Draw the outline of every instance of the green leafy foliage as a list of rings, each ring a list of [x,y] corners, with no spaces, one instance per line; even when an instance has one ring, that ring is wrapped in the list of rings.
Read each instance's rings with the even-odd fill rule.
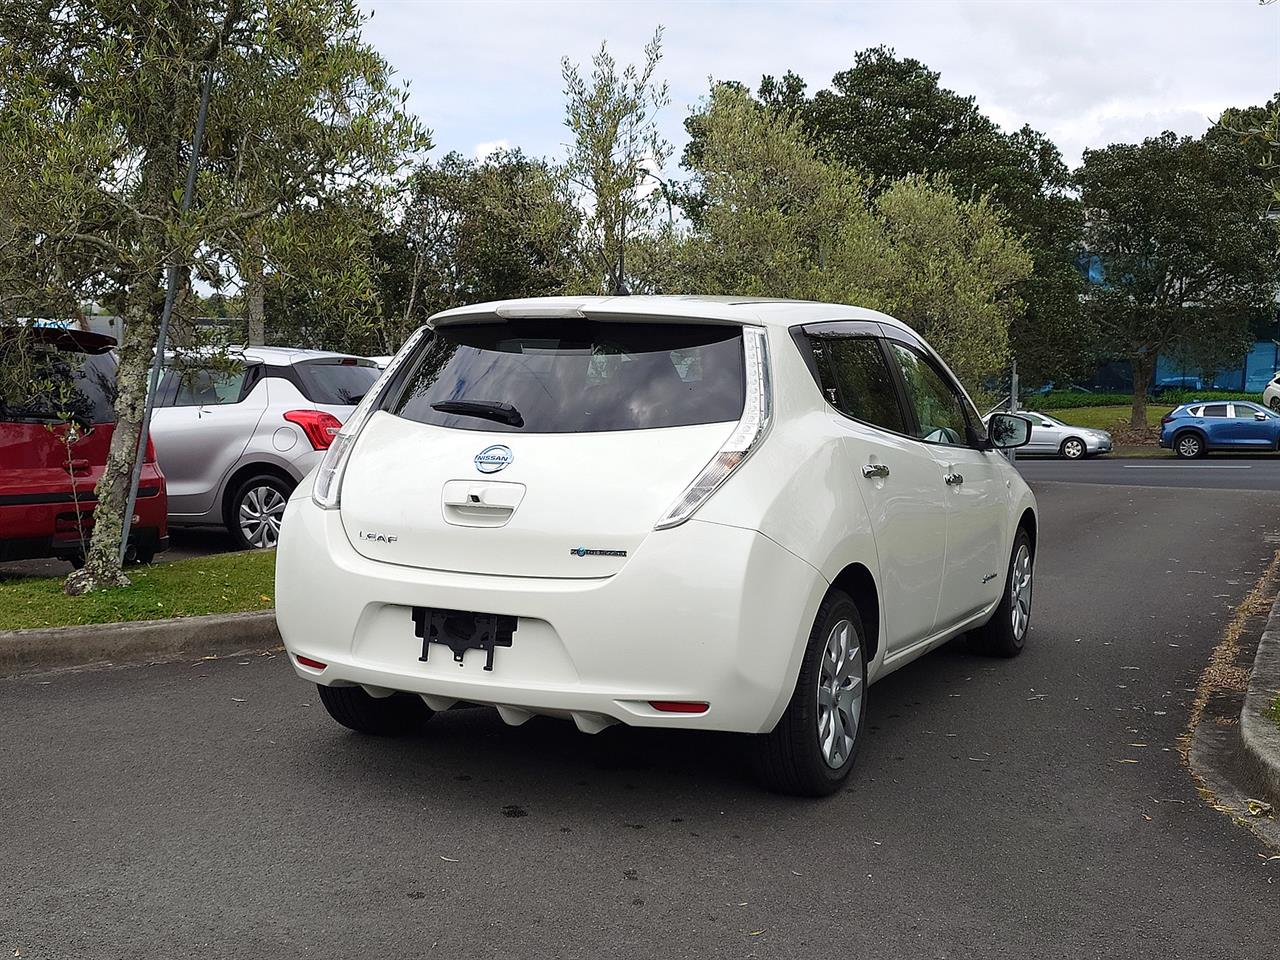
[[[355,195],[374,208],[394,189],[409,152],[429,145],[426,133],[404,109],[404,90],[394,83],[388,65],[359,35],[363,17],[352,0],[204,0],[178,5],[156,0],[127,4],[112,0],[4,0],[0,5],[0,224],[0,302],[8,315],[60,313],[68,304],[94,298],[125,318],[116,406],[117,423],[97,497],[93,540],[85,568],[67,582],[78,591],[125,582],[117,558],[124,501],[137,450],[148,366],[154,353],[166,268],[190,271],[215,284],[247,281],[251,305],[267,269],[306,276],[315,257],[329,256],[329,263],[358,261],[362,248],[346,219],[324,213]],[[179,209],[203,80],[211,64],[217,77],[208,114],[205,160],[190,211]],[[369,287],[368,270],[328,271],[341,300],[360,302],[355,290]]]
[[[412,175],[407,203],[397,226],[376,237],[375,252],[387,265],[380,278],[385,348],[377,352],[389,352],[432,313],[465,303],[517,297],[558,295],[583,284],[577,250],[583,218],[558,171],[544,160],[532,159],[518,151],[500,151],[477,162],[452,153],[435,163],[422,165]]]
[[[839,161],[826,159],[806,137],[798,120],[757,102],[736,84],[717,86],[696,121],[703,135],[693,168],[695,193],[704,201],[668,286],[692,292],[778,296],[849,303],[883,310],[903,319],[928,337],[963,379],[975,384],[1003,367],[1007,358],[1009,325],[1022,308],[1015,288],[1031,271],[1031,259],[987,199],[961,200],[942,178],[907,177],[874,194],[865,175]]]
[[[1098,327],[1102,344],[1112,355],[1129,358],[1134,368],[1133,424],[1144,424],[1146,395],[1159,355],[1171,353],[1208,369],[1247,350],[1252,322],[1273,309],[1280,282],[1276,224],[1267,217],[1267,191],[1253,171],[1244,150],[1209,134],[1197,140],[1166,133],[1137,144],[1119,144],[1086,152],[1076,180],[1089,216],[1084,235],[1086,248],[1101,259],[1107,282],[1090,293],[1088,308]]]
[[[1008,134],[980,110],[972,96],[963,96],[940,85],[940,75],[914,59],[897,57],[892,49],[877,47],[856,52],[852,68],[836,74],[830,87],[808,97],[805,82],[794,73],[762,79],[757,100],[775,115],[796,123],[823,158],[864,174],[873,195],[889,189],[901,178],[920,175],[938,187],[945,182],[961,201],[985,197],[988,204],[1001,212],[1003,223],[1021,239],[1034,265],[1015,291],[1026,308],[1014,314],[1007,334],[1025,379],[1067,378],[1084,373],[1090,364],[1092,330],[1079,305],[1084,282],[1074,264],[1082,221],[1080,205],[1071,194],[1069,172],[1053,142],[1028,126]],[[682,159],[687,166],[698,167],[707,134],[703,115],[694,113],[685,123],[691,138]],[[681,201],[696,224],[708,200],[693,189]],[[741,84],[725,84],[743,91]]]
[[[579,233],[580,293],[613,293],[625,287],[647,292],[657,290],[657,276],[665,265],[672,232],[672,219],[665,185],[655,191],[656,175],[672,152],[657,124],[657,115],[669,102],[668,87],[654,77],[661,58],[661,27],[645,47],[642,66],[628,65],[620,70],[604,44],[593,58],[589,78],[567,58],[561,62],[566,96],[565,123],[572,137],[560,172],[585,211]]]

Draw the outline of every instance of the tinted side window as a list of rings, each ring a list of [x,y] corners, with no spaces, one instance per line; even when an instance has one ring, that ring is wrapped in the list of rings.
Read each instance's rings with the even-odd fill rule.
[[[172,406],[207,406],[238,403],[241,399],[246,377],[245,369],[234,372],[201,368],[188,368],[179,373],[176,394],[171,402]]]
[[[1258,409],[1242,404],[1234,404],[1234,419],[1253,420],[1259,411]]]
[[[1228,414],[1228,409],[1226,404],[1212,404],[1204,407],[1201,415],[1205,417],[1216,418],[1226,418]]]
[[[381,375],[381,370],[373,363],[362,364],[354,360],[326,360],[301,362],[295,365],[304,395],[314,403],[341,405],[356,405]]]
[[[900,344],[891,342],[889,346],[902,371],[908,402],[915,412],[916,423],[914,434],[917,438],[932,443],[958,445],[966,445],[967,420],[962,399],[949,382],[920,354]]]
[[[827,338],[812,339],[824,394],[833,406],[854,419],[898,433],[907,432],[891,372],[878,341],[868,337]]]

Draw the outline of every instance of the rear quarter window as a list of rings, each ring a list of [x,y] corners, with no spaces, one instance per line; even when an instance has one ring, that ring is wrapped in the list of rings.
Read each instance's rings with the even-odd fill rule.
[[[745,386],[741,328],[730,325],[521,320],[504,323],[452,325],[438,329],[411,364],[402,389],[387,407],[396,415],[419,422],[465,430],[538,433],[605,432],[736,421],[743,413]]]
[[[379,378],[382,370],[371,361],[361,362],[348,359],[324,359],[295,364],[301,391],[306,398],[314,403],[333,405],[356,405]]]

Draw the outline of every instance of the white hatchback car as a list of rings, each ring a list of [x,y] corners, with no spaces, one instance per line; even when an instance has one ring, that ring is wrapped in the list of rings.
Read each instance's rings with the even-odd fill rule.
[[[298,675],[316,683],[333,718],[358,732],[397,734],[459,701],[493,705],[509,724],[540,714],[570,718],[586,733],[622,724],[758,733],[757,761],[768,784],[785,792],[818,796],[835,790],[849,773],[864,724],[867,685],[964,631],[976,631],[991,652],[1011,657],[1022,649],[1029,625],[1037,523],[1034,495],[997,448],[1027,441],[1027,420],[998,414],[987,432],[956,378],[920,337],[889,316],[850,306],[731,298],[625,297],[534,299],[467,306],[438,314],[404,346],[289,501],[276,560],[277,621]]]

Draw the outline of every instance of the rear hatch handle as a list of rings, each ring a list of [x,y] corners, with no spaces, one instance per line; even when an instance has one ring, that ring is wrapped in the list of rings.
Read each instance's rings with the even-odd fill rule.
[[[442,497],[442,507],[445,520],[451,524],[463,526],[498,527],[506,524],[522,500],[525,493],[525,485],[520,483],[453,480],[444,485]]]

